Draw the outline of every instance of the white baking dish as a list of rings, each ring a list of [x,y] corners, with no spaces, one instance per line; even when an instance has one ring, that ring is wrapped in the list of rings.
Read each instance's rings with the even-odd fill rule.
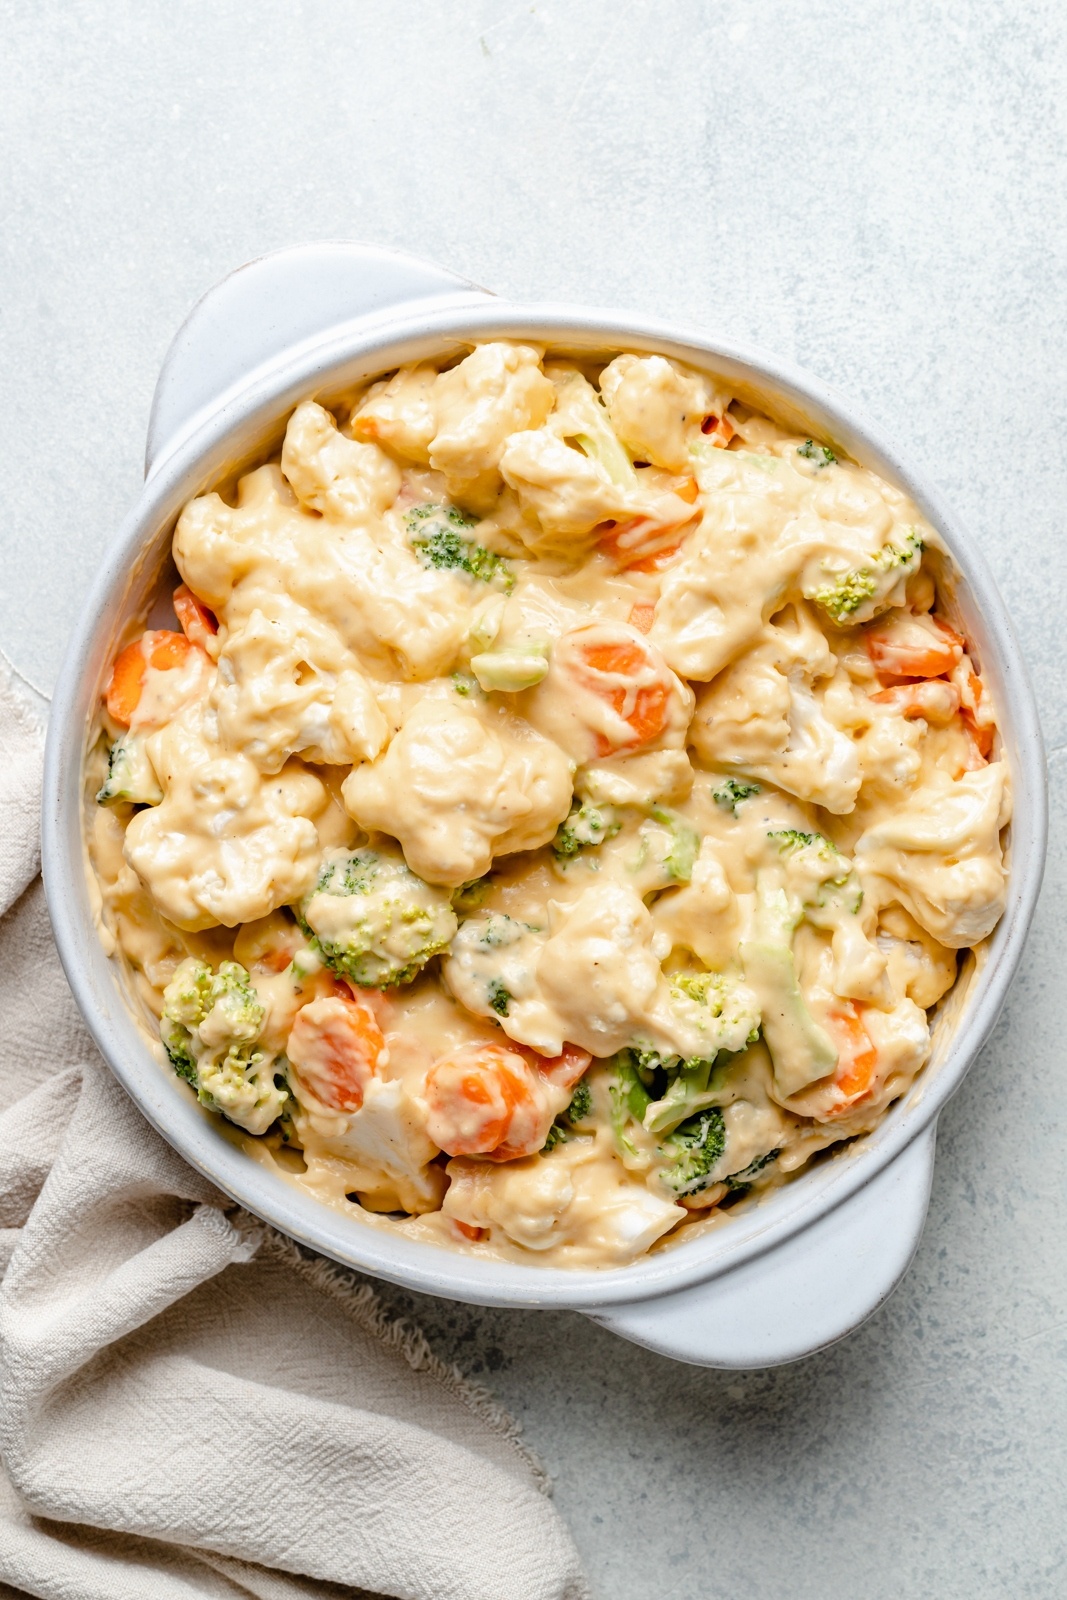
[[[43,824],[45,882],[59,949],[70,983],[99,1047],[127,1091],[159,1132],[220,1189],[291,1236],[340,1262],[420,1291],[479,1304],[579,1309],[625,1337],[682,1360],[722,1367],[755,1367],[795,1359],[839,1338],[867,1317],[898,1283],[918,1243],[927,1209],[938,1116],[993,1027],[1023,949],[1043,869],[1046,829],[1045,767],[1034,700],[1011,625],[982,559],[949,510],[854,411],[813,380],[774,360],[693,330],[630,314],[551,305],[513,306],[432,266],[384,250],[334,242],[280,252],[234,272],[198,304],[170,346],[150,417],[144,491],[107,554],[68,652],[55,693],[46,759]],[[83,763],[90,720],[123,622],[146,608],[183,502],[279,438],[288,411],[307,394],[324,398],[370,374],[477,339],[518,337],[578,350],[655,349],[722,373],[736,391],[831,441],[905,489],[937,530],[959,573],[954,601],[994,696],[1015,790],[1007,908],[980,972],[940,1018],[931,1065],[873,1133],[701,1234],[612,1272],[574,1271],[492,1262],[432,1246],[328,1210],[243,1152],[153,1057],[95,932],[83,854]]]

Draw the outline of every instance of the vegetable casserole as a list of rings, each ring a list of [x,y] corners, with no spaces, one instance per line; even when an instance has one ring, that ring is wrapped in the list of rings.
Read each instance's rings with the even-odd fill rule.
[[[951,577],[932,531],[902,493],[834,448],[758,413],[709,375],[654,354],[566,360],[525,344],[493,340],[452,363],[405,366],[327,408],[307,399],[289,417],[280,456],[186,505],[173,535],[173,616],[131,638],[115,657],[92,743],[90,853],[104,943],[123,963],[168,1064],[249,1149],[327,1204],[460,1250],[565,1266],[619,1266],[797,1172],[819,1151],[872,1129],[926,1063],[932,1010],[956,982],[960,952],[980,946],[1003,912],[1009,788],[989,694],[949,611]]]

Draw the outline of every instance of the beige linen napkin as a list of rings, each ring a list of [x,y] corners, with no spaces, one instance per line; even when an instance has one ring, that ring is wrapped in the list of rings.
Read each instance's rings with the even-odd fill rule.
[[[387,1596],[416,1600],[576,1600],[587,1594],[573,1543],[545,1496],[543,1473],[516,1441],[516,1427],[489,1397],[435,1359],[418,1332],[386,1320],[371,1288],[243,1215],[185,1164],[149,1127],[104,1066],[81,1021],[55,955],[37,871],[41,733],[13,681],[0,689],[0,1272],[0,1485],[0,1597],[25,1593],[53,1600],[150,1600]]]

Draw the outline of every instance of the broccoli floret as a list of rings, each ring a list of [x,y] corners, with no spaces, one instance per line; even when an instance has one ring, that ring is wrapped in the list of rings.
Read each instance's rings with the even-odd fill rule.
[[[738,1172],[729,1175],[723,1180],[731,1191],[744,1192],[750,1185],[781,1153],[781,1148],[774,1148],[751,1161],[745,1168]]]
[[[592,1111],[592,1095],[588,1083],[583,1079],[578,1082],[570,1103],[565,1114],[567,1121],[573,1125],[579,1124],[587,1120]]]
[[[624,1049],[614,1058],[612,1079],[609,1088],[612,1128],[617,1148],[624,1157],[637,1157],[639,1153],[629,1130],[631,1123],[643,1124],[644,1117],[652,1098],[647,1085],[653,1075],[651,1068],[640,1065],[636,1052]]]
[[[95,798],[100,805],[112,804],[118,801],[136,804],[159,805],[163,798],[163,793],[146,751],[143,736],[126,732],[109,749],[107,775]]]
[[[651,816],[656,823],[668,829],[669,835],[666,852],[662,858],[662,866],[669,879],[679,883],[689,883],[700,844],[700,836],[691,826],[675,813],[658,804],[651,807]]]
[[[709,1186],[712,1173],[725,1148],[726,1138],[724,1119],[720,1108],[710,1107],[687,1119],[659,1144],[667,1163],[660,1175],[665,1186],[677,1196],[694,1194]]]
[[[499,1016],[506,1017],[508,1014],[512,996],[504,984],[499,979],[491,978],[487,985],[487,997],[490,1008]]]
[[[429,504],[413,508],[405,518],[411,545],[424,565],[430,568],[460,570],[472,579],[487,584],[496,582],[509,591],[515,582],[508,561],[466,536],[468,531],[476,526],[475,522],[465,517],[454,507]]]
[[[364,847],[355,851],[337,850],[327,853],[316,887],[301,903],[298,915],[304,931],[313,939],[327,965],[362,987],[382,988],[410,982],[432,957],[446,948],[459,927],[447,891],[430,886],[410,871],[400,854]]]
[[[735,979],[713,972],[675,974],[670,981],[670,996],[675,1030],[681,1038],[688,1039],[690,1054],[671,1053],[660,1048],[639,1048],[634,1051],[635,1062],[645,1075],[654,1074],[655,1092],[643,1115],[644,1128],[653,1133],[665,1132],[717,1099],[721,1075],[717,1069],[724,1066],[759,1036],[760,1015],[755,995]]]
[[[547,1154],[561,1143],[568,1140],[579,1124],[587,1120],[592,1110],[592,1094],[585,1080],[578,1083],[568,1107],[553,1123],[540,1153]]]
[[[195,1088],[201,1103],[254,1134],[263,1134],[277,1119],[290,1097],[283,1078],[280,1089],[273,1073],[274,1056],[256,1046],[266,1013],[244,967],[234,961],[223,962],[216,973],[193,957],[181,962],[165,992],[159,1034],[175,1072]]]
[[[727,778],[713,790],[712,797],[716,804],[732,813],[735,818],[738,814],[738,806],[745,800],[761,792],[761,786],[757,783],[746,782],[732,778]]]
[[[571,813],[560,826],[552,843],[553,852],[559,861],[563,862],[573,858],[586,848],[598,846],[619,832],[621,824],[616,818],[613,808],[606,806],[596,807],[590,801],[580,802],[576,799],[572,801]]]
[[[923,541],[917,530],[912,528],[907,530],[901,543],[887,542],[864,566],[836,575],[833,581],[806,596],[816,601],[838,627],[868,619],[888,603],[890,595],[902,576],[907,576],[918,567],[923,552]]]
[[[459,915],[469,915],[481,908],[492,886],[491,874],[484,877],[466,882],[453,890],[450,897],[453,908]]]
[[[832,841],[821,834],[789,829],[769,831],[767,837],[775,843],[783,856],[794,861],[807,881],[801,889],[801,902],[805,910],[837,906],[854,916],[859,911],[864,895],[856,873],[845,861]]]
[[[828,446],[817,444],[810,438],[801,446],[797,447],[797,454],[802,457],[814,462],[818,470],[837,463],[837,458],[835,454]]]

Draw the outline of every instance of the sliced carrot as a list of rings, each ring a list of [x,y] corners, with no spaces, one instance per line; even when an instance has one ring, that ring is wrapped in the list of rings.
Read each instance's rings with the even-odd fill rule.
[[[565,1089],[573,1087],[587,1071],[592,1059],[590,1051],[566,1042],[559,1056],[548,1058],[528,1046],[517,1044],[513,1045],[543,1077],[556,1086]]]
[[[452,1225],[463,1237],[472,1242],[479,1242],[484,1239],[488,1231],[488,1229],[466,1223],[452,1217]]]
[[[487,1043],[459,1047],[439,1058],[427,1075],[424,1092],[428,1109],[427,1132],[439,1148],[451,1155],[479,1155],[494,1161],[506,1161],[535,1153],[544,1143],[554,1114],[548,1092],[517,1048]]]
[[[900,612],[867,628],[865,636],[868,654],[883,683],[915,678],[930,679],[950,673],[961,659],[965,641],[938,616]]]
[[[834,1075],[834,1085],[843,1098],[841,1103],[828,1114],[836,1115],[846,1110],[872,1090],[878,1065],[878,1054],[863,1024],[862,1009],[850,1001],[844,1001],[829,1014],[827,1022],[839,1051],[838,1061]]]
[[[658,571],[675,559],[683,545],[678,531],[693,522],[697,513],[665,522],[651,516],[639,516],[623,521],[609,520],[599,525],[597,531],[599,548],[623,570],[642,571]],[[675,491],[684,502],[691,505],[696,497],[687,492]],[[696,484],[694,479],[686,479],[682,487],[686,491]]]
[[[142,640],[138,639],[125,647],[115,659],[105,694],[106,703],[109,714],[116,723],[128,727],[141,697],[145,672],[147,665],[142,647]]]
[[[198,648],[184,634],[168,630],[148,630],[140,638],[124,648],[114,662],[105,697],[109,713],[118,724],[128,727],[140,701],[147,668],[163,671],[184,667]]]
[[[325,1106],[343,1113],[353,1113],[361,1108],[369,1082],[378,1072],[384,1047],[383,1034],[369,1006],[350,995],[346,1000],[338,993],[308,1003],[297,1012],[289,1037],[286,1053],[300,1085]]]
[[[885,689],[870,696],[872,701],[890,706],[906,719],[923,719],[936,725],[946,726],[959,710],[960,702],[959,692],[953,684],[942,678],[911,682]]]
[[[208,640],[218,633],[218,622],[215,616],[192,592],[187,585],[182,584],[174,591],[173,600],[174,610],[185,636],[194,644],[206,649]]]
[[[705,436],[709,436],[717,447],[724,448],[728,445],[734,436],[736,431],[727,413],[725,413],[720,417],[710,414],[704,418],[701,424],[701,431]]]
[[[661,678],[628,691],[626,684],[611,680],[645,677],[653,664],[647,646],[643,648],[638,640],[623,639],[618,641],[592,640],[577,647],[577,654],[589,670],[586,683],[606,700],[633,731],[635,744],[647,743],[658,737],[667,725],[671,689],[670,682]],[[601,756],[608,754],[613,746],[603,735],[598,735]],[[627,714],[627,699],[633,701]]]
[[[655,614],[655,602],[649,601],[638,601],[633,604],[629,617],[630,624],[639,632],[646,635],[651,631]]]

